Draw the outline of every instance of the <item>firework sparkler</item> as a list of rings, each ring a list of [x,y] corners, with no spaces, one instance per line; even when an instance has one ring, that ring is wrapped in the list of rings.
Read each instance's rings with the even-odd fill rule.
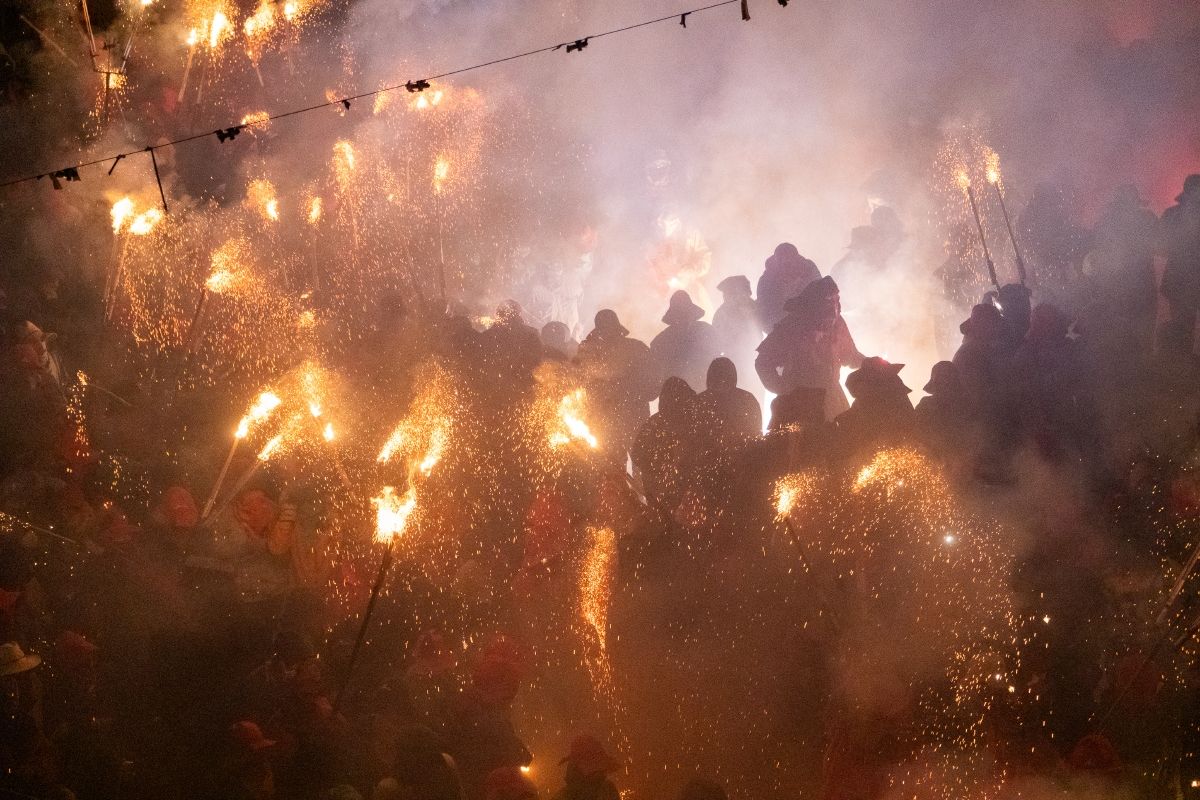
[[[983,226],[970,177],[964,168],[957,173],[956,180],[967,196],[981,242],[989,278],[993,285],[998,289],[999,285],[995,266],[990,254]]]
[[[239,444],[249,433],[252,427],[266,420],[283,401],[273,392],[265,391],[257,399],[237,426],[231,446],[214,486],[202,510],[201,519],[207,519],[212,510]]]
[[[999,154],[993,150],[988,153],[987,157],[986,178],[993,187],[999,202],[1006,228],[1014,251],[1020,282],[1024,286],[1027,277],[1026,266],[1015,236],[1006,205],[999,164]]]

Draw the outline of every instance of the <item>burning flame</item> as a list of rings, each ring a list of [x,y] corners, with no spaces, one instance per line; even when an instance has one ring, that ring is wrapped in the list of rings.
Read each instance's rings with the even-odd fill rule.
[[[268,418],[271,414],[282,402],[280,398],[271,391],[262,392],[241,420],[235,433],[236,438],[246,438],[252,425],[263,421]]]
[[[134,207],[132,199],[126,195],[114,203],[111,210],[112,224],[114,234],[119,233],[128,219],[132,215]]]
[[[270,116],[268,112],[264,110],[260,111],[251,112],[243,116],[241,120],[242,125],[261,130],[266,129],[270,123]]]
[[[250,205],[257,208],[265,219],[279,221],[279,206],[274,185],[267,179],[255,179],[247,187],[246,202]]]
[[[308,224],[315,224],[321,219],[323,203],[320,196],[314,196],[309,203],[309,208],[307,218]]]
[[[961,169],[955,174],[955,179],[961,189],[965,191],[971,187],[971,181],[966,169]]]
[[[439,156],[435,164],[434,173],[434,190],[440,192],[443,184],[448,179],[450,168],[450,162],[443,156]]]
[[[1000,161],[999,154],[993,150],[989,150],[986,155],[985,159],[986,169],[986,178],[989,183],[994,184],[998,184],[1001,178],[1000,169]]]
[[[335,434],[334,429],[332,423],[326,423],[326,424],[323,430],[323,437],[326,442],[331,442],[335,439]]]
[[[198,41],[198,30],[195,28],[191,28],[185,42],[190,47],[195,47]]]
[[[152,208],[137,215],[131,222],[128,229],[131,234],[142,236],[149,234],[162,219],[164,215],[162,211],[156,208]]]
[[[398,450],[403,446],[408,434],[407,423],[400,423],[393,431],[383,446],[377,458],[377,463],[387,463],[395,453]]]
[[[590,449],[597,449],[598,441],[583,418],[583,408],[585,393],[583,389],[578,389],[563,397],[559,404],[558,417],[562,424],[562,429],[552,432],[549,438],[549,443],[552,448],[557,448],[576,440],[584,441]]]
[[[206,281],[205,285],[208,290],[214,293],[220,294],[229,289],[234,283],[234,274],[227,270],[222,269],[212,273]]]
[[[421,93],[413,103],[413,107],[418,110],[422,110],[438,106],[442,100],[444,95],[443,91],[439,90]]]
[[[378,497],[371,499],[376,509],[376,541],[387,543],[392,541],[404,531],[408,518],[416,504],[415,492],[410,488],[403,497],[398,496],[394,487],[385,486]]]
[[[429,448],[418,468],[423,475],[428,476],[436,465],[441,459],[445,447],[448,423],[443,418],[431,434]]]
[[[253,37],[255,34],[264,32],[270,29],[274,24],[274,7],[270,4],[266,2],[261,2],[254,14],[247,18],[244,24],[243,29],[247,37]]]
[[[293,0],[290,0],[284,4],[283,13],[286,20],[291,21],[298,11],[299,9],[298,3]]]
[[[283,434],[279,434],[267,442],[257,456],[258,460],[264,462],[268,460],[272,454],[279,446],[283,440]]]
[[[232,29],[229,19],[223,11],[219,10],[214,12],[209,28],[208,40],[210,49],[214,49],[226,38],[232,33]]]

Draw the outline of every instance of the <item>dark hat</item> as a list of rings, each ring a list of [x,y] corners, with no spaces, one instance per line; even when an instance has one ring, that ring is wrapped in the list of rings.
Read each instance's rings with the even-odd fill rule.
[[[696,321],[702,319],[705,313],[703,309],[694,303],[687,291],[681,289],[674,292],[671,296],[668,310],[662,318],[662,322],[668,325],[679,324]]]
[[[560,764],[569,763],[585,776],[603,775],[616,770],[620,766],[614,757],[608,754],[601,743],[593,736],[586,734],[581,734],[572,741],[568,755],[561,760]]]
[[[833,278],[829,276],[825,276],[811,282],[797,295],[787,300],[784,304],[784,310],[790,313],[814,308],[823,300],[835,295],[839,294],[839,289]]]
[[[1175,198],[1176,202],[1182,202],[1189,197],[1195,195],[1200,194],[1200,174],[1191,174],[1186,177],[1184,183],[1182,193]]]
[[[558,321],[550,321],[543,326],[540,332],[540,337],[543,342],[549,343],[562,344],[567,343],[570,337],[570,331],[566,324]]]
[[[977,304],[972,308],[970,317],[959,326],[960,332],[965,335],[985,335],[989,333],[995,334],[999,332],[1003,323],[1001,312],[992,304]]]
[[[603,333],[615,333],[621,336],[629,335],[629,331],[621,325],[616,312],[610,309],[601,309],[596,314],[594,318],[594,329]]]
[[[716,285],[717,290],[723,293],[738,292],[750,295],[752,291],[750,282],[747,276],[743,275],[735,275],[725,278]]]
[[[856,399],[871,396],[878,396],[897,393],[907,394],[912,391],[901,380],[898,373],[903,369],[904,364],[893,364],[878,356],[865,358],[860,368],[847,375],[845,383],[847,391]]]
[[[936,363],[932,368],[929,382],[923,387],[923,391],[934,395],[942,393],[952,393],[961,389],[961,377],[955,364],[951,361],[944,360]]]

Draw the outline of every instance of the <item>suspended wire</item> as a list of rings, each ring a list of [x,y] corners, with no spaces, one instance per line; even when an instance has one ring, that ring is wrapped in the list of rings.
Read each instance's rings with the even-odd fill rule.
[[[572,41],[543,47],[443,72],[418,80],[412,80],[376,89],[274,114],[254,122],[229,125],[218,130],[191,134],[177,139],[123,152],[115,153],[60,169],[13,179],[0,183],[1,188],[40,179],[52,174],[113,162],[108,175],[122,158],[141,153],[148,153],[153,157],[154,151],[187,143],[221,133],[221,142],[235,137],[242,129],[266,122],[283,119],[339,105],[347,108],[354,101],[404,89],[411,92],[423,91],[431,81],[440,80],[493,66],[566,48],[568,52],[582,50],[590,40],[619,34],[656,24],[683,19],[694,14],[744,2],[744,0],[722,0],[711,4],[589,35]]]

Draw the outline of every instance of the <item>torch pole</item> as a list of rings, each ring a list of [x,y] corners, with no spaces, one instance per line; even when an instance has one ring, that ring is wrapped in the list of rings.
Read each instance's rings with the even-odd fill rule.
[[[215,484],[203,508],[201,516],[202,520],[207,519],[211,512],[229,469],[235,453],[240,442],[240,438],[235,437]]]
[[[333,711],[336,715],[344,698],[365,639],[371,617],[377,602],[378,596],[393,560],[396,536],[392,536],[388,544],[369,598],[350,656],[342,682],[334,701]]]
[[[997,289],[1000,289],[994,263],[990,256],[990,254],[972,186],[968,184],[966,190],[973,216],[976,223],[990,280]]]
[[[265,458],[257,458],[253,466],[244,474],[239,479],[226,498],[216,510],[214,514],[218,516],[241,491],[257,473],[266,462]]]
[[[195,345],[195,339],[209,293],[207,286],[202,284],[199,300],[184,335],[182,345],[183,352],[179,364],[178,371],[170,383],[174,390],[178,390],[180,381],[186,376],[187,371]]]
[[[1004,194],[999,179],[993,183],[995,191],[997,195],[1008,234],[1013,247],[1020,281],[1022,285],[1026,284],[1027,275],[1025,262],[1019,248],[1011,223],[1004,198]]]
[[[1156,619],[1156,624],[1161,624],[1165,621],[1170,610],[1184,587],[1186,580],[1194,569],[1200,557],[1200,543],[1194,546],[1189,559],[1181,571],[1162,609]]]

